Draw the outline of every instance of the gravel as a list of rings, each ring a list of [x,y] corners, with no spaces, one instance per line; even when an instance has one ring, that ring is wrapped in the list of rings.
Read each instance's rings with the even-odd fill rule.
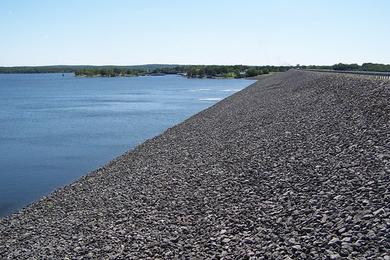
[[[292,71],[260,78],[258,82],[205,110],[139,146],[76,182],[57,191],[15,214],[0,220],[0,258],[54,258],[84,259],[95,258],[115,259],[158,258],[240,258],[263,259],[307,258],[316,259],[363,258],[390,259],[390,80],[358,76],[298,71]]]

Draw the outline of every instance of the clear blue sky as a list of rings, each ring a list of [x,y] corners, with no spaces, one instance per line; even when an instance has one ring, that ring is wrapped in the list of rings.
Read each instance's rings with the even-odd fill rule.
[[[339,62],[354,63],[371,62],[390,63],[390,1],[386,0],[275,0],[151,0],[147,1],[117,0],[0,0],[0,66],[66,64],[130,64],[166,63],[175,64],[251,64],[255,65],[272,64],[278,65],[297,64],[331,64]]]

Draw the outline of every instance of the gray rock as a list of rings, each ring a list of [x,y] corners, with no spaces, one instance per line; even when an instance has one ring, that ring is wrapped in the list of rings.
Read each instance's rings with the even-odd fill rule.
[[[345,237],[340,241],[344,242],[348,242],[347,243],[351,242],[351,237]]]
[[[78,259],[87,258],[112,259],[201,259],[218,258],[295,259],[300,258],[319,259],[336,258],[373,259],[387,259],[383,252],[388,246],[388,194],[390,168],[388,138],[390,134],[390,81],[367,77],[291,70],[287,72],[263,77],[258,82],[218,103],[144,143],[70,185],[59,189],[15,214],[0,220],[0,259]]]
[[[296,250],[301,250],[302,249],[300,245],[295,245],[291,247]]]
[[[336,237],[334,237],[327,243],[330,245],[335,244],[340,242],[340,239]]]

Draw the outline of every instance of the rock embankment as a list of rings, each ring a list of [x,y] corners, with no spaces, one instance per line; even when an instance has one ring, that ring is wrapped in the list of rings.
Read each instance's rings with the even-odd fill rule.
[[[148,141],[96,171],[15,214],[0,221],[0,258],[137,258],[251,258],[342,258],[376,258],[389,259],[390,242],[389,238],[390,212],[390,81],[343,75],[324,74],[313,72],[290,71],[278,75],[262,78],[256,83]]]

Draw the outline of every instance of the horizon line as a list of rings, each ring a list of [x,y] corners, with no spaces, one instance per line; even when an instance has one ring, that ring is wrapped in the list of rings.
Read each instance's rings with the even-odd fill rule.
[[[372,62],[352,63],[336,62],[331,64],[302,64],[298,63],[293,65],[291,64],[285,64],[281,65],[273,64],[212,64],[190,63],[151,63],[129,64],[56,64],[34,65],[0,65],[1,68],[25,67],[57,67],[62,66],[66,67],[66,66],[70,67],[75,66],[91,66],[102,67],[106,66],[121,67],[141,66],[158,65],[182,66],[272,66],[285,67],[306,66],[331,66],[337,64],[356,64],[360,65],[370,63],[375,64],[379,64],[390,65],[390,63],[386,63]]]

